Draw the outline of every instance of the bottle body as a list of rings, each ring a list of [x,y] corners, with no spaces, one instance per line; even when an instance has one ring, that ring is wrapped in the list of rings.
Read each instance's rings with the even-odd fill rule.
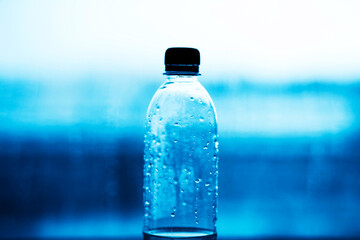
[[[197,76],[191,75],[173,75],[167,76],[167,80],[156,92],[148,108],[146,126],[144,158],[144,236],[148,239],[157,239],[157,237],[177,238],[192,237],[199,239],[216,239],[216,222],[218,187],[218,147],[216,114],[214,106],[210,97],[204,88],[197,80]]]

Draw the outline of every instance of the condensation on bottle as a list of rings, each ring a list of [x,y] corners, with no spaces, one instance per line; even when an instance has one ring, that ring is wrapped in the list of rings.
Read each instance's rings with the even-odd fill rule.
[[[193,48],[168,48],[165,54],[165,80],[153,97],[147,111],[144,156],[144,183],[143,190],[144,216],[143,235],[146,240],[189,238],[208,240],[217,238],[216,229],[218,189],[218,142],[216,112],[212,101],[208,93],[198,80],[199,76],[200,54],[198,50]]]

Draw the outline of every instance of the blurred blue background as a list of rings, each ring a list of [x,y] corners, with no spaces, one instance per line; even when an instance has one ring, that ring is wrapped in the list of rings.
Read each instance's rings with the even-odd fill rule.
[[[212,97],[217,108],[220,140],[220,157],[218,230],[220,236],[238,237],[281,236],[316,237],[321,236],[360,236],[360,34],[358,30],[360,3],[356,1],[217,1],[213,0],[189,1],[109,1],[1,1],[0,2],[0,237],[122,237],[141,236],[142,218],[142,165],[144,122],[147,107],[158,86],[163,82],[163,58],[166,47],[187,46],[199,48],[202,59],[200,70],[203,75],[200,80]]]

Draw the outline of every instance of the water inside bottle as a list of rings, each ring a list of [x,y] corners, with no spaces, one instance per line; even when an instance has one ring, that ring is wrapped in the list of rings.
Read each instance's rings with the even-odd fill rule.
[[[154,240],[161,239],[216,239],[215,228],[217,203],[218,147],[215,111],[206,92],[197,81],[191,82],[183,83],[168,83],[166,88],[160,88],[153,100],[148,112],[145,137],[144,174],[144,239]]]

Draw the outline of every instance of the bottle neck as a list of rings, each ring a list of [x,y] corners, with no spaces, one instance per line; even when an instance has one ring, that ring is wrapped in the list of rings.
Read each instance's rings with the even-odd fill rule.
[[[198,75],[184,75],[181,74],[177,75],[167,75],[166,78],[167,76],[167,81],[178,82],[189,82],[198,81]]]

